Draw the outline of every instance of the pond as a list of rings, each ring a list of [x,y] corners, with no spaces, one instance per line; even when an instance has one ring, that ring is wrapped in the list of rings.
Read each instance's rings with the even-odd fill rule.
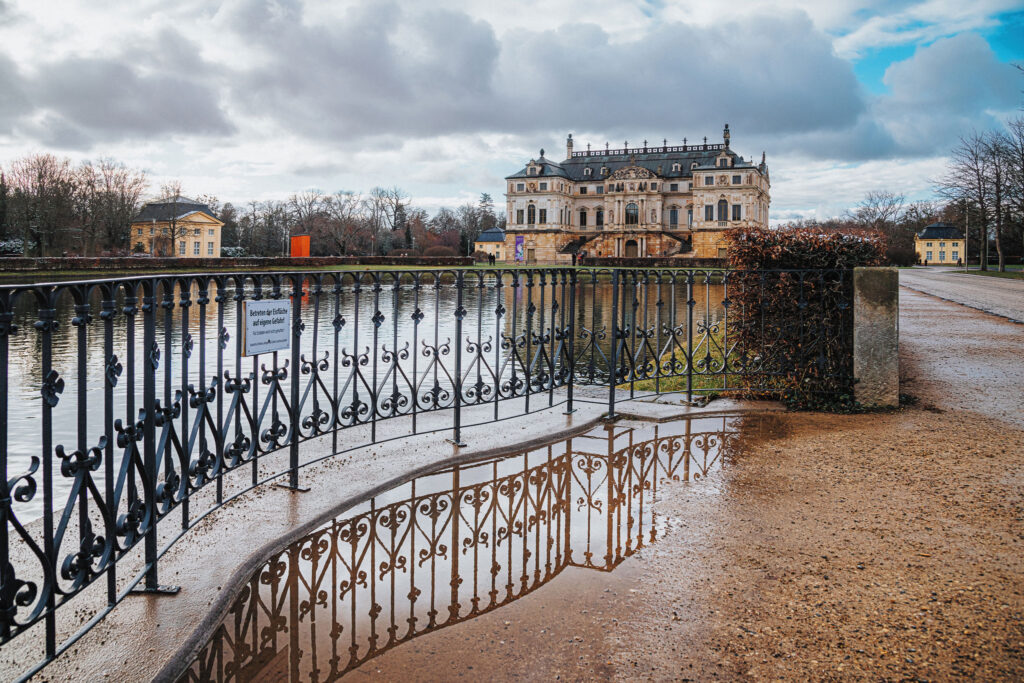
[[[609,424],[582,435],[509,456],[438,469],[358,505],[271,558],[245,583],[208,641],[178,680],[188,681],[336,679],[412,639],[487,614],[579,572],[610,572],[642,549],[657,542],[672,525],[659,508],[667,496],[686,495],[686,486],[699,483],[706,494],[722,484],[714,474],[738,453],[744,439],[758,431],[762,417],[745,418],[707,418],[658,425],[635,423]]]

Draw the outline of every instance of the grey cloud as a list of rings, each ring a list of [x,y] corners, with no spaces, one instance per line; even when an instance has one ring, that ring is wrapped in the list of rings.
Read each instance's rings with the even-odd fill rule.
[[[259,0],[236,3],[216,21],[226,30],[238,30],[249,44],[258,46],[270,63],[239,75],[232,81],[235,100],[245,109],[276,118],[285,125],[311,137],[357,137],[377,134],[430,135],[463,128],[467,122],[480,126],[487,108],[490,73],[499,48],[489,25],[458,13],[435,11],[417,14],[412,21],[392,4],[374,4],[352,10],[342,23],[313,25],[303,22],[298,2],[267,3]]]
[[[235,130],[220,109],[216,90],[191,74],[187,75],[169,72],[143,73],[124,59],[70,58],[41,68],[34,98],[38,105],[81,130],[83,135],[95,141],[102,141],[173,134],[206,135],[229,135]]]
[[[792,14],[775,17],[763,17],[702,28],[677,23],[665,24],[629,43],[612,43],[605,32],[597,26],[577,26],[546,33],[522,33],[508,39],[502,58],[501,91],[515,93],[515,112],[537,112],[531,119],[559,119],[572,125],[597,130],[619,129],[624,123],[632,128],[683,133],[713,122],[728,121],[749,134],[835,128],[853,124],[865,105],[851,66],[833,55],[829,39],[814,29],[805,14]],[[828,97],[813,85],[828,84]]]
[[[978,35],[965,34],[941,40],[916,51],[912,57],[889,67],[883,80],[890,90],[890,95],[879,98],[874,108],[876,116],[890,131],[906,155],[945,154],[955,143],[957,138],[973,128],[981,129],[1000,125],[988,112],[1013,110],[1020,104],[1020,76],[1012,65],[999,62],[987,42]]]
[[[25,93],[25,82],[15,63],[0,53],[0,135],[9,132],[13,127],[16,120],[30,111],[30,105]]]
[[[814,28],[804,13],[756,18],[702,29],[678,23],[664,24],[630,42],[613,42],[606,31],[593,24],[578,24],[547,32],[514,31],[498,42],[490,25],[453,11],[409,12],[384,3],[355,9],[341,22],[315,25],[305,20],[298,0],[271,3],[266,0],[237,0],[217,17],[220,30],[237,31],[270,60],[268,65],[236,75],[232,92],[240,108],[271,117],[309,137],[350,139],[374,135],[421,136],[478,132],[526,133],[565,129],[692,137],[713,121],[716,129],[727,120],[746,135],[835,130],[856,126],[867,104],[850,65],[833,55],[830,39]]]

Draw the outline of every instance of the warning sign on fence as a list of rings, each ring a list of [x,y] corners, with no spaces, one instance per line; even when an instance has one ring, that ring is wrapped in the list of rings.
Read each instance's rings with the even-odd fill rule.
[[[291,305],[289,301],[269,300],[243,301],[243,356],[250,356],[289,348],[290,340]]]

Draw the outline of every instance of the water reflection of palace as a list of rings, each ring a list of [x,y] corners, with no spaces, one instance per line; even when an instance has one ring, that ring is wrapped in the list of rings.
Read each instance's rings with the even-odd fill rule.
[[[360,506],[351,515],[304,537],[270,560],[247,582],[215,633],[180,680],[255,681],[291,679],[334,680],[376,656],[419,635],[484,614],[531,593],[570,567],[608,571],[664,533],[665,519],[657,512],[659,493],[667,483],[701,479],[723,462],[740,437],[734,420],[721,418],[639,427],[606,426],[591,433],[516,456],[452,467],[418,478]]]

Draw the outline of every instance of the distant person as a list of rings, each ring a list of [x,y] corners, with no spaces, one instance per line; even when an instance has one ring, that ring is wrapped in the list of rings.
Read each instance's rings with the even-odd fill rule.
[[[962,259],[959,259],[958,257],[957,265],[958,267],[962,267]]]
[[[571,254],[572,260],[572,267],[576,267],[577,263],[578,255],[575,251]]]

